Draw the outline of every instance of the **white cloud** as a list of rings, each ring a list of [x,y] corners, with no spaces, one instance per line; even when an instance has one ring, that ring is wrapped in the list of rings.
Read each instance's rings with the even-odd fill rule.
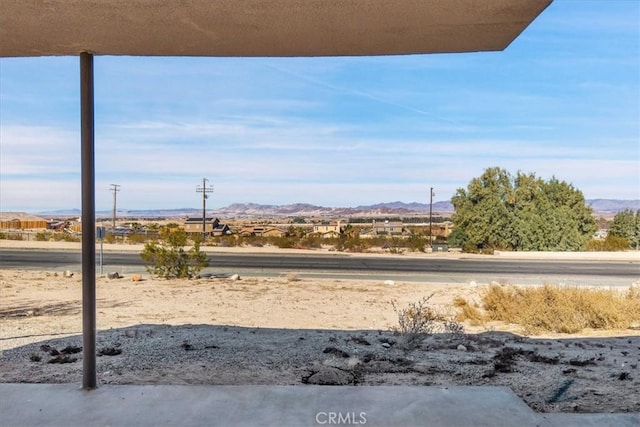
[[[43,126],[4,126],[0,127],[0,167],[3,176],[10,175],[24,175],[28,176],[50,174],[74,174],[80,172],[80,136],[78,132],[58,128]]]
[[[51,177],[25,178],[9,178],[3,174],[0,181],[0,211],[20,211],[35,212],[53,209],[60,209],[81,208],[81,191],[80,178],[51,179]]]

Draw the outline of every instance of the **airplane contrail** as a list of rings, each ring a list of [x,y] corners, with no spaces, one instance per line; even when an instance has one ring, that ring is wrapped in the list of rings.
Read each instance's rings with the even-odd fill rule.
[[[376,96],[362,91],[337,86],[311,77],[269,64],[266,64],[266,66],[275,70],[315,84],[319,86],[325,87],[338,92],[351,94],[371,99],[378,102],[404,109],[409,111],[453,124],[459,125],[460,123],[450,119],[419,109],[385,99]]]

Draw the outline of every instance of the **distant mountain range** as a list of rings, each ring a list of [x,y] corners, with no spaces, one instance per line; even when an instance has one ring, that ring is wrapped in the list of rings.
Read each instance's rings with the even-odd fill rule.
[[[587,204],[592,208],[595,213],[605,213],[614,214],[621,211],[629,209],[633,210],[634,212],[640,209],[640,200],[626,200],[604,199],[587,199]]]
[[[207,210],[207,215],[223,217],[245,218],[260,217],[266,218],[289,217],[374,217],[424,215],[429,213],[430,208],[429,204],[419,203],[406,203],[397,201],[352,207],[333,208],[301,203],[285,205],[265,205],[253,203],[235,203],[225,207],[211,210]],[[586,202],[597,215],[611,215],[626,209],[640,210],[640,200],[591,199]],[[193,208],[173,209],[137,210],[118,211],[118,217],[192,217],[202,215],[202,210]],[[449,216],[454,212],[453,205],[448,201],[434,202],[432,208],[434,216]],[[46,217],[78,216],[82,213],[78,209],[43,212],[37,214]],[[112,210],[95,212],[98,217],[111,217]]]
[[[245,218],[260,217],[268,218],[285,217],[346,217],[414,215],[429,214],[429,204],[394,202],[364,206],[339,208],[318,206],[310,204],[300,203],[285,205],[267,205],[252,203],[235,203],[223,208],[213,209],[207,209],[207,215],[225,217]],[[194,208],[181,208],[177,209],[127,210],[118,210],[118,217],[173,217],[202,216],[202,210]],[[450,215],[453,211],[453,207],[449,201],[435,202],[433,206],[433,215]],[[78,209],[41,212],[37,214],[46,217],[80,216],[82,212]],[[109,217],[113,214],[111,210],[96,211],[96,217]]]
[[[423,214],[429,212],[429,204],[392,202],[365,206],[333,208],[301,203],[281,206],[273,205],[262,205],[250,203],[244,204],[233,204],[226,207],[211,211],[211,214],[230,217],[326,217],[348,217],[379,216]],[[433,204],[433,213],[439,215],[453,213],[453,207],[450,202],[438,202]]]

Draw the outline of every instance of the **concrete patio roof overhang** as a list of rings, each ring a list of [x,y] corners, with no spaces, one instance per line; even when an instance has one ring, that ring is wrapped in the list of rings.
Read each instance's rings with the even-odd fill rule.
[[[83,388],[96,388],[96,300],[95,172],[93,55],[170,56],[253,56],[276,57],[301,56],[342,56],[447,53],[504,50],[553,0],[180,0],[0,0],[0,57],[80,56],[80,77],[82,208],[83,229],[93,231],[82,233],[83,381]]]
[[[185,0],[0,0],[0,57],[75,55],[85,52],[99,55],[166,56],[237,56],[256,57],[377,55],[495,51],[504,49],[550,4],[552,0]]]

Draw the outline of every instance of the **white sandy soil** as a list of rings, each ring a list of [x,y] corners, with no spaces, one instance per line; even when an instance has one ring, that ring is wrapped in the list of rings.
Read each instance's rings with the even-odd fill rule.
[[[439,333],[421,336],[412,341],[393,331],[398,323],[391,301],[401,308],[432,294],[431,307],[445,313],[452,313],[451,301],[458,295],[478,302],[482,288],[459,284],[368,281],[322,279],[264,278],[174,280],[154,279],[145,274],[143,282],[132,282],[130,277],[110,280],[101,276],[97,282],[97,328],[98,374],[100,384],[280,384],[447,385],[509,385],[535,411],[594,412],[640,412],[640,330],[586,331],[578,335],[522,336],[517,325],[492,324],[481,327],[465,326],[465,334]],[[81,280],[78,274],[68,279],[59,272],[0,269],[0,382],[82,382],[82,353],[73,353],[82,347]]]

